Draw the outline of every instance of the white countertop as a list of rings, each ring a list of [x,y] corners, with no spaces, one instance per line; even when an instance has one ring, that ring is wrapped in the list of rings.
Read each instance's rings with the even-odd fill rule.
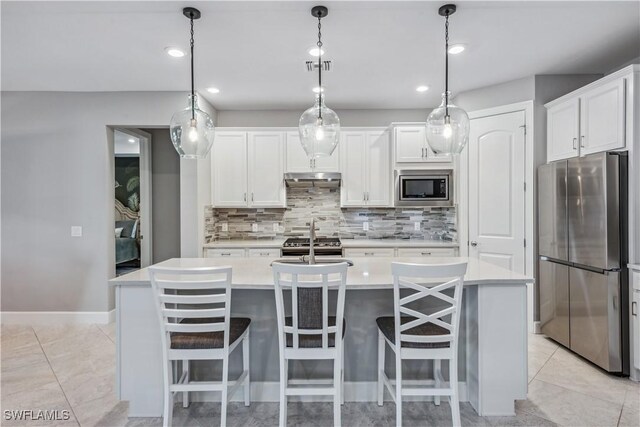
[[[383,239],[341,239],[342,247],[344,248],[405,247],[419,247],[442,248],[455,248],[459,246],[459,243],[455,242],[436,240]],[[204,245],[204,249],[211,248],[281,248],[286,239],[248,239],[246,240],[217,240]]]
[[[455,257],[414,258],[396,257],[379,257],[375,258],[351,258],[355,266],[349,267],[347,279],[347,289],[379,289],[392,288],[391,262],[400,262],[426,264],[443,264],[468,261],[467,273],[465,277],[465,285],[502,284],[520,284],[533,283],[534,279],[473,258]],[[270,265],[273,260],[265,258],[175,258],[156,264],[161,266],[182,268],[216,266],[231,266],[233,270],[232,285],[234,289],[273,289],[273,273]],[[109,281],[110,285],[117,286],[150,286],[148,268],[140,270],[118,277]]]
[[[438,240],[394,239],[341,239],[342,247],[345,248],[350,248],[399,247],[419,247],[442,248],[455,248],[460,245],[456,242]]]
[[[285,240],[286,239],[263,239],[239,240],[236,239],[232,240],[218,240],[205,244],[203,248],[273,248],[281,248]]]

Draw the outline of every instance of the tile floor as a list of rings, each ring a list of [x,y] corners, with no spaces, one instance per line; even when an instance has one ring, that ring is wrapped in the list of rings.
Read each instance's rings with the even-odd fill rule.
[[[116,401],[114,389],[115,365],[115,331],[112,325],[36,326],[3,325],[1,331],[1,425],[142,426],[162,425],[162,419],[127,419],[127,403]],[[529,343],[529,400],[517,402],[515,417],[478,417],[468,403],[461,404],[462,425],[485,426],[640,426],[640,385],[625,379],[610,376],[540,335],[531,335]],[[379,408],[375,403],[346,403],[343,408],[343,426],[390,426],[394,425],[395,407],[391,402]],[[276,426],[278,419],[278,405],[274,403],[253,403],[249,409],[240,404],[230,404],[228,415],[229,426]],[[404,405],[403,418],[407,426],[447,425],[451,422],[449,408],[444,402],[439,408],[430,404],[410,403]],[[289,403],[289,425],[327,426],[332,424],[332,406],[328,403],[307,404]],[[174,411],[174,426],[199,426],[218,425],[220,404],[194,403],[187,410],[177,405]],[[37,409],[68,411],[68,419],[55,422],[40,420],[24,422],[6,420],[4,410]]]

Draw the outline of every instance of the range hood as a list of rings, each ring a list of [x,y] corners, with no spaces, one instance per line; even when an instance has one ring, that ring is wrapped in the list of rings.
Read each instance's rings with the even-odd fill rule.
[[[298,173],[285,173],[284,177],[286,185],[289,187],[311,187],[334,188],[339,187],[341,179],[341,174],[337,172],[300,172]]]

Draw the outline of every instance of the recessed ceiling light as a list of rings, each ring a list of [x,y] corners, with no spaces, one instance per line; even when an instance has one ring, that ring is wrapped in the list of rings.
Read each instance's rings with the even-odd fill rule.
[[[172,57],[179,58],[185,56],[185,52],[180,49],[176,47],[167,47],[166,46],[165,51],[168,55]]]
[[[416,89],[417,92],[426,92],[429,88],[428,86],[422,85],[420,87],[419,85]]]
[[[207,87],[207,90],[209,93],[216,94],[220,92],[221,91],[217,88],[213,87],[209,87],[208,89]]]
[[[465,50],[465,46],[461,44],[458,44],[450,46],[448,51],[449,53],[454,55],[462,52]]]
[[[130,143],[134,143],[137,141],[133,138],[129,138],[128,141]]]
[[[325,53],[324,49],[321,49],[317,47],[313,47],[309,49],[308,52],[311,56],[315,56],[316,57],[320,55],[320,54],[324,55]]]
[[[322,87],[317,86],[313,88],[312,91],[317,94],[317,93],[324,92],[324,88]]]

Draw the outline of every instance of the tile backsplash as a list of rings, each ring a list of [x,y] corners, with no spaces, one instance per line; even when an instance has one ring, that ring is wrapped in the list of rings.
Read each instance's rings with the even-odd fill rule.
[[[456,208],[340,208],[340,188],[308,188],[287,188],[287,208],[217,208],[207,207],[205,214],[205,241],[236,239],[266,239],[296,237],[307,237],[310,218],[316,218],[317,236],[338,237],[345,239],[382,239],[391,238],[457,241]],[[368,222],[368,231],[363,230],[364,222]],[[415,223],[420,223],[419,230],[415,230]],[[252,231],[253,224],[257,224],[257,231]],[[226,223],[227,231],[222,230]]]

